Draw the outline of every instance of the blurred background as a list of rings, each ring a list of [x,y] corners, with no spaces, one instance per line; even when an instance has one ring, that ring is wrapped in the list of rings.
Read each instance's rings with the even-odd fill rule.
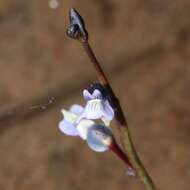
[[[138,153],[154,181],[159,189],[190,190],[190,153],[189,149],[190,141],[190,105],[189,101],[190,93],[190,68],[189,64],[190,56],[190,0],[184,0],[128,0],[124,1],[114,0],[56,0],[27,1],[23,0],[0,0],[0,7],[0,190],[31,190],[35,189],[56,190],[66,189],[71,190],[88,189],[92,190],[99,189],[109,190],[130,189],[136,190],[144,188],[138,179],[127,177],[125,165],[109,152],[100,154],[91,151],[81,139],[68,137],[60,133],[58,129],[58,122],[62,119],[61,108],[67,108],[74,103],[84,103],[82,96],[82,90],[90,83],[96,80],[95,72],[80,44],[66,37],[65,30],[68,23],[68,8],[75,7],[84,18],[90,35],[90,42],[96,54],[108,76],[127,116],[128,122],[133,140]]]

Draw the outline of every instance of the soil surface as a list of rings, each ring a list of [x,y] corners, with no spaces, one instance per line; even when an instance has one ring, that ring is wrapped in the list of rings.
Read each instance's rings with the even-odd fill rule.
[[[0,0],[0,7],[0,143],[0,190],[61,190],[78,190],[83,189],[98,190],[112,190],[127,189],[139,190],[144,188],[138,179],[127,176],[124,164],[110,152],[100,154],[92,151],[88,148],[85,142],[80,139],[63,135],[58,129],[58,123],[62,119],[61,108],[66,108],[75,103],[85,103],[82,97],[82,90],[90,83],[97,80],[92,66],[84,51],[79,43],[66,37],[65,30],[68,23],[68,8],[75,7],[84,18],[90,35],[90,42],[108,77],[111,82],[116,93],[120,100],[126,115],[133,140],[138,153],[143,162],[153,179],[158,189],[190,190],[190,153],[189,149],[190,143],[190,67],[189,63],[190,57],[190,0],[171,0],[159,1],[129,0],[125,1],[103,0],[90,1],[86,0],[58,0],[58,9],[51,9],[48,4],[48,0],[33,1],[19,0]],[[114,121],[112,127],[115,128]]]

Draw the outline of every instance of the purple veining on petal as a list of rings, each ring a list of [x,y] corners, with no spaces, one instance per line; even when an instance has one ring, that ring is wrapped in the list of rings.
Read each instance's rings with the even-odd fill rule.
[[[91,100],[87,101],[87,103],[84,109],[84,110],[78,118],[76,122],[77,123],[79,123],[81,119],[85,118],[86,119],[100,119],[102,116],[102,111],[100,107],[101,107],[101,100],[97,100],[98,99],[94,100]]]
[[[91,120],[97,119],[101,119],[106,122],[106,126],[109,122],[106,121],[110,121],[112,120],[114,116],[114,112],[108,101],[109,100],[94,99],[92,100],[88,100],[83,112],[79,116],[76,121],[77,125],[79,123],[81,119],[85,118],[86,119],[93,119]]]

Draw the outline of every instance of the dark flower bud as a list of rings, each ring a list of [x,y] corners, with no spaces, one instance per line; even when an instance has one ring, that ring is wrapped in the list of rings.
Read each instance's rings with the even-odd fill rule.
[[[82,18],[77,11],[73,8],[71,8],[69,12],[70,25],[69,26],[67,30],[67,35],[72,38],[77,39],[83,38],[81,39],[86,40],[88,39],[88,34],[85,28],[85,26],[84,22]]]

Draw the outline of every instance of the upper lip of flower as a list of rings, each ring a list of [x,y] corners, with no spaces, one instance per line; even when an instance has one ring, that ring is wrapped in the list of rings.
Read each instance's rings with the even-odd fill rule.
[[[83,96],[86,101],[87,101],[86,105],[80,115],[76,121],[76,123],[79,123],[81,119],[85,118],[88,119],[102,119],[105,125],[108,126],[109,126],[110,122],[114,117],[114,111],[110,104],[109,105],[109,101],[105,98],[104,97],[99,89],[93,89],[95,90],[91,93],[87,90],[85,89],[83,92]]]
[[[88,101],[94,99],[103,99],[103,96],[101,92],[97,89],[94,90],[92,94],[87,90],[85,89],[83,92],[83,96],[86,101]]]
[[[76,123],[79,123],[81,119],[85,118],[88,119],[99,119],[103,120],[104,124],[107,126],[109,126],[110,122],[114,117],[114,112],[108,101],[108,100],[97,99],[93,99],[88,101],[87,102],[86,106],[85,106],[83,111],[79,116],[76,121]]]

